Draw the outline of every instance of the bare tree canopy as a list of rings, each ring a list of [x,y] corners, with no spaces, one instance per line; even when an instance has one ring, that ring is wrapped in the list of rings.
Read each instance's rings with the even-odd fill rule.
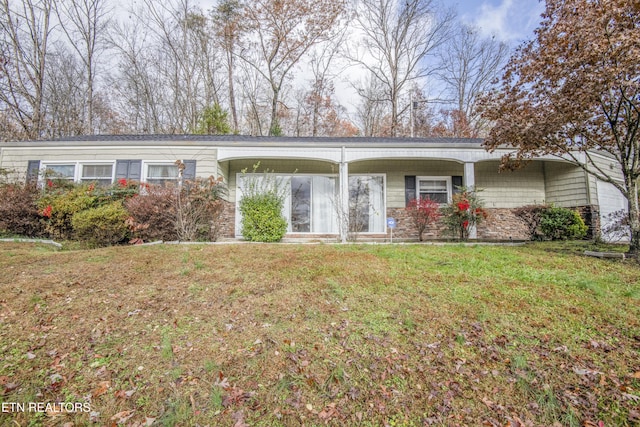
[[[3,56],[0,73],[0,99],[6,120],[11,120],[17,124],[16,135],[29,139],[40,138],[45,126],[45,76],[47,69],[47,55],[51,30],[52,0],[25,0],[17,5],[6,0],[1,0],[0,5],[0,50]]]
[[[508,58],[510,51],[506,44],[493,38],[482,38],[478,28],[467,26],[460,26],[440,54],[442,68],[438,73],[440,79],[445,83],[447,93],[454,107],[453,115],[458,115],[461,121],[467,124],[461,129],[454,129],[453,136],[475,138],[483,135],[486,125],[486,121],[482,120],[477,107],[480,96],[489,92],[500,73]]]
[[[612,184],[625,195],[629,203],[629,221],[632,233],[630,252],[638,254],[640,247],[640,222],[638,204],[638,179],[640,175],[640,41],[640,4],[635,0],[547,0],[546,9],[534,40],[521,46],[510,60],[501,83],[501,90],[486,100],[484,117],[496,123],[485,143],[490,150],[504,145],[516,148],[512,156],[504,159],[507,165],[513,161],[517,164],[540,154],[552,154],[567,158],[601,180]],[[604,153],[616,164],[616,168],[602,167],[592,159],[591,151]],[[620,172],[624,178],[622,183],[615,179]]]
[[[407,84],[433,73],[435,68],[430,68],[426,60],[428,56],[435,55],[437,48],[447,40],[454,16],[452,12],[441,13],[432,0],[359,0],[356,9],[356,19],[359,29],[363,34],[358,51],[349,53],[351,59],[366,68],[374,79],[378,80],[384,89],[384,98],[379,100],[389,104],[391,112],[390,136],[396,136],[401,112],[400,97]]]
[[[346,7],[344,0],[255,0],[244,6],[244,17],[248,30],[245,41],[245,48],[240,57],[253,67],[269,84],[271,91],[271,115],[269,129],[269,135],[275,135],[281,133],[278,122],[278,111],[281,92],[286,79],[293,68],[309,50],[313,46],[329,37],[331,31]]]
[[[86,108],[85,133],[90,134],[94,133],[94,94],[96,83],[97,64],[100,53],[104,50],[106,33],[109,23],[111,12],[106,0],[60,0],[55,3],[55,9],[63,30],[84,66],[85,72],[84,76],[86,88]]]
[[[480,68],[481,59],[472,58],[465,69],[455,67],[463,62],[462,56],[440,57],[438,51],[453,53],[464,40],[451,36],[455,13],[442,9],[437,0],[123,0],[117,3],[110,0],[0,0],[0,140],[38,139],[102,133],[194,133],[203,114],[216,107],[227,113],[233,133],[253,134],[398,136],[411,134],[414,127],[421,136],[435,130],[447,135],[474,136],[481,125],[473,105],[490,73]],[[443,100],[437,78],[447,81],[458,102],[447,110],[429,109],[429,114],[422,114],[428,104]],[[485,50],[483,39],[477,39],[459,48]],[[411,110],[414,91],[420,92],[420,109]],[[491,69],[491,60],[472,50],[468,53],[480,55]]]

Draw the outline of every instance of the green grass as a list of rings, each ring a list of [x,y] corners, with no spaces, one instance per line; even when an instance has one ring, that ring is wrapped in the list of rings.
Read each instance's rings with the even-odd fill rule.
[[[92,250],[54,250],[38,245],[7,243],[0,246],[0,402],[83,402],[90,395],[94,424],[108,425],[130,415],[129,424],[142,424],[153,419],[157,425],[363,425],[505,425],[522,421],[534,425],[636,425],[640,404],[640,266],[636,261],[602,260],[580,255],[590,244],[533,244],[524,246],[404,245],[254,245],[121,247]],[[91,425],[90,414],[4,413],[0,425]]]

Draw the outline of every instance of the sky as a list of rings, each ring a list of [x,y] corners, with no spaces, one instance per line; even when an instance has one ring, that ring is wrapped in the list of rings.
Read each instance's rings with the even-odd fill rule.
[[[455,4],[448,0],[442,0],[445,4],[457,5],[459,16],[462,21],[477,26],[483,34],[491,35],[514,46],[533,37],[533,32],[540,22],[540,16],[544,9],[544,3],[536,0],[457,0]]]

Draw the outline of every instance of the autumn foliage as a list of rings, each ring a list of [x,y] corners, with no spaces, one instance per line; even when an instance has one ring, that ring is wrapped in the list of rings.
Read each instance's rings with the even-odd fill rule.
[[[429,225],[435,223],[440,217],[439,204],[435,201],[428,198],[422,198],[420,199],[414,199],[410,200],[406,209],[407,214],[418,233],[419,241],[423,241],[423,233]]]
[[[468,239],[472,230],[484,220],[488,219],[488,212],[483,208],[481,200],[477,197],[477,192],[463,187],[460,191],[452,196],[452,201],[442,208],[441,212],[443,217],[443,221],[453,238],[464,240]]]
[[[535,39],[521,46],[510,60],[502,80],[500,90],[484,100],[484,117],[496,123],[485,143],[488,149],[494,149],[506,145],[514,148],[514,152],[504,158],[503,165],[508,168],[521,166],[529,159],[542,155],[562,156],[602,181],[612,184],[629,200],[629,222],[632,232],[631,252],[637,253],[640,248],[640,221],[637,197],[640,174],[640,72],[640,2],[629,0],[548,0],[541,24],[537,30]],[[603,167],[592,160],[595,152],[603,153],[614,167]],[[620,173],[623,178],[622,182],[616,179]]]

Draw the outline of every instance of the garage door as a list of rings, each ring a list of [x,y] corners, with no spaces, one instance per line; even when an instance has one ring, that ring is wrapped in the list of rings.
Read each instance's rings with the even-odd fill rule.
[[[630,232],[628,227],[621,229],[611,226],[616,223],[616,217],[615,213],[621,211],[628,212],[627,200],[617,188],[611,184],[598,180],[597,185],[598,200],[600,212],[602,236],[603,240],[610,242],[623,241],[629,241],[630,237]]]

